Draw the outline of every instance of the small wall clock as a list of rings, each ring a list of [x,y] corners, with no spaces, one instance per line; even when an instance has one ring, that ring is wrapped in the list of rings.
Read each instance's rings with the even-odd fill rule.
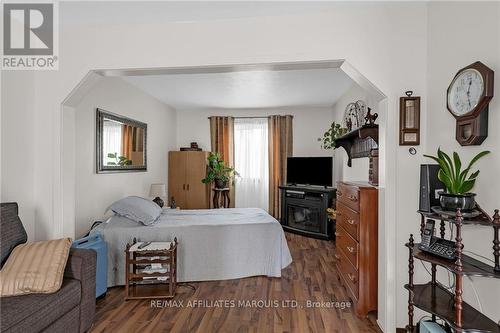
[[[488,134],[488,106],[494,94],[494,71],[478,61],[458,71],[448,88],[447,93],[447,107],[450,112],[456,119],[456,139],[462,146],[473,145],[480,145],[486,138]]]

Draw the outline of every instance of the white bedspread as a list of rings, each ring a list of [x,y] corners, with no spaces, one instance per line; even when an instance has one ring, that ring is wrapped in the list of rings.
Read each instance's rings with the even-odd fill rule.
[[[134,237],[141,241],[169,241],[177,237],[178,243],[178,281],[200,281],[233,279],[261,275],[280,278],[282,269],[288,266],[293,261],[280,223],[262,209],[252,208],[236,208],[234,209],[187,210],[175,210],[165,209],[156,223],[148,227],[117,215],[94,229],[92,233],[99,232],[108,245],[108,286],[124,285],[124,251],[127,243],[131,243]]]

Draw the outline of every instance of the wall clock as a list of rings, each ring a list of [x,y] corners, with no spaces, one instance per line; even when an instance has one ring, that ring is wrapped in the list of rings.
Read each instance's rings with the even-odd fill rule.
[[[494,93],[494,72],[489,68],[480,62],[476,62],[458,71],[448,88],[447,93],[447,107],[450,112],[456,119],[456,139],[462,146],[473,145],[480,145],[486,138],[488,134],[488,107]]]

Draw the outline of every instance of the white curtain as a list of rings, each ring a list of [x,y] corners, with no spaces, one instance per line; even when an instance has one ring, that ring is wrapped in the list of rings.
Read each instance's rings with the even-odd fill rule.
[[[116,162],[116,159],[108,159],[108,153],[117,153],[119,157],[121,154],[122,132],[122,124],[117,122],[111,121],[107,121],[105,120],[103,124],[103,156],[102,154],[103,161],[103,165],[107,165],[108,162]]]
[[[241,176],[236,178],[235,191],[235,207],[257,207],[268,211],[269,185],[268,129],[268,118],[236,118],[234,122],[234,147],[235,169]]]

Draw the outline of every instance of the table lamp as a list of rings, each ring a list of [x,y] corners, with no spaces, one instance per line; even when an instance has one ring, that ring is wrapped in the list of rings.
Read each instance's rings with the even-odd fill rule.
[[[165,206],[164,205],[164,201],[160,198],[166,197],[166,188],[165,184],[151,184],[150,193],[150,197],[156,197],[152,200],[161,207]]]

